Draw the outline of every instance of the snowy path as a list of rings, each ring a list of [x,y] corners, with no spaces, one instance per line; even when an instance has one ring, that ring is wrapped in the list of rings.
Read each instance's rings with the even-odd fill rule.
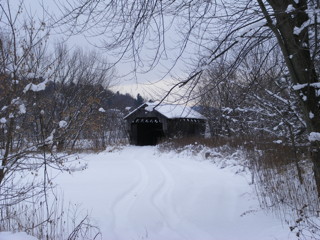
[[[191,157],[183,157],[173,153],[164,154],[158,153],[155,147],[136,147],[130,146],[120,151],[86,155],[85,159],[89,164],[89,168],[82,172],[77,172],[72,175],[62,174],[57,180],[64,192],[65,200],[81,204],[81,208],[89,209],[92,218],[94,218],[102,231],[104,240],[132,240],[139,239],[162,240],[238,240],[289,239],[288,227],[282,226],[280,222],[271,216],[255,210],[259,209],[257,200],[253,194],[251,188],[243,176],[236,175],[228,168],[220,169],[208,161],[197,161]],[[254,212],[241,216],[248,211]]]

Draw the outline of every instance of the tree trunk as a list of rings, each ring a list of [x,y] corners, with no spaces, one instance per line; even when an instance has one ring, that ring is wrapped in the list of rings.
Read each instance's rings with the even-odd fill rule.
[[[290,74],[291,80],[294,85],[300,84],[296,91],[299,98],[301,107],[304,115],[304,119],[306,123],[308,133],[315,132],[320,132],[320,110],[319,106],[320,100],[320,96],[317,96],[317,89],[314,85],[315,83],[319,83],[313,60],[311,51],[308,27],[301,28],[305,22],[310,19],[307,13],[308,7],[307,0],[300,0],[298,4],[293,3],[293,1],[285,0],[267,0],[267,1],[273,9],[277,24],[274,24],[262,0],[257,0],[265,17],[266,17],[268,25],[274,33],[280,46]],[[313,163],[314,175],[319,197],[320,197],[320,144],[318,140],[317,142],[312,142],[312,147],[311,159]],[[289,13],[286,11],[291,3],[295,9],[295,10]]]
[[[57,151],[60,152],[64,150],[65,140],[66,139],[60,139],[57,144]]]
[[[7,132],[5,138],[5,149],[4,154],[2,158],[2,162],[0,172],[0,184],[3,182],[6,174],[6,169],[5,169],[8,163],[8,159],[9,155],[12,150],[12,145],[11,147],[13,136],[13,132],[14,120],[15,119],[11,118],[9,123]]]
[[[320,155],[319,146],[315,151],[311,152],[311,156],[313,163],[313,169],[316,185],[317,190],[318,194],[319,199],[320,197],[320,165]]]

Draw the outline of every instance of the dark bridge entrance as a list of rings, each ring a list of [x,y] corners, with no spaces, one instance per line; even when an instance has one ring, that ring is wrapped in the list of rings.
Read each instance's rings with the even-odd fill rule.
[[[163,127],[162,123],[160,122],[158,118],[154,117],[147,117],[143,118],[137,118],[131,123],[131,127],[132,131],[131,141],[137,145],[141,146],[148,145],[156,145],[160,139],[160,138],[164,136]]]
[[[161,138],[178,137],[203,136],[205,131],[206,123],[206,119],[202,115],[186,105],[166,104],[161,104],[158,102],[147,102],[132,111],[123,118],[126,120],[126,129],[128,132],[130,143],[134,145],[156,145]]]

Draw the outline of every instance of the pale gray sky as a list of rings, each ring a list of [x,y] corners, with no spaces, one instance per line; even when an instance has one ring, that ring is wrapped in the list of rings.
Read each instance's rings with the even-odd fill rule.
[[[120,61],[116,66],[117,75],[120,76],[113,84],[112,90],[121,92],[122,93],[128,93],[135,96],[139,93],[148,99],[158,100],[163,97],[175,81],[171,79],[171,75],[167,75],[167,70],[171,65],[170,60],[164,60],[153,70],[143,74],[136,73],[136,78],[131,72],[133,63],[129,61]],[[86,39],[83,34],[69,37],[67,35],[59,33],[56,29],[51,32],[50,42],[51,46],[62,40],[66,40],[68,47],[71,48],[81,47],[85,50],[95,50],[104,55],[110,63],[110,61],[114,60],[110,55],[94,47],[90,42],[98,45],[103,37],[104,36],[100,36],[93,38]],[[25,13],[27,12],[32,15],[37,16],[41,19],[44,13],[41,5],[45,6],[45,9],[51,14],[59,14],[58,8],[54,2],[54,0],[49,1],[41,0],[24,0],[25,9]],[[181,63],[176,66],[172,72],[176,76],[183,77],[185,68]],[[179,90],[172,94],[169,99],[172,101],[182,97],[178,94],[183,91]],[[11,3],[14,10],[20,0],[10,0],[10,5]],[[174,42],[174,36],[173,34],[170,40],[170,35],[168,40]]]

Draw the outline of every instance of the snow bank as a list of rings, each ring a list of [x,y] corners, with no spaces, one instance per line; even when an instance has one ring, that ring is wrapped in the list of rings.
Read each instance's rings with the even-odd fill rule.
[[[214,152],[210,153],[210,161],[201,154],[187,154],[187,150],[180,154],[174,152],[162,153],[158,151],[156,147],[144,147],[128,146],[121,150],[110,150],[97,154],[82,155],[83,160],[88,163],[88,169],[81,172],[60,175],[56,181],[64,191],[64,199],[89,210],[97,226],[101,229],[104,239],[124,240],[128,239],[173,240],[214,240],[250,240],[293,239],[288,228],[273,216],[268,215],[260,209],[258,200],[252,187],[248,183],[252,178],[244,172],[236,175],[233,167],[229,168],[227,164],[213,164],[220,156]],[[239,155],[229,156],[233,166],[238,160]]]
[[[3,240],[38,240],[35,237],[28,235],[24,232],[15,233],[9,232],[0,232],[0,239]]]

